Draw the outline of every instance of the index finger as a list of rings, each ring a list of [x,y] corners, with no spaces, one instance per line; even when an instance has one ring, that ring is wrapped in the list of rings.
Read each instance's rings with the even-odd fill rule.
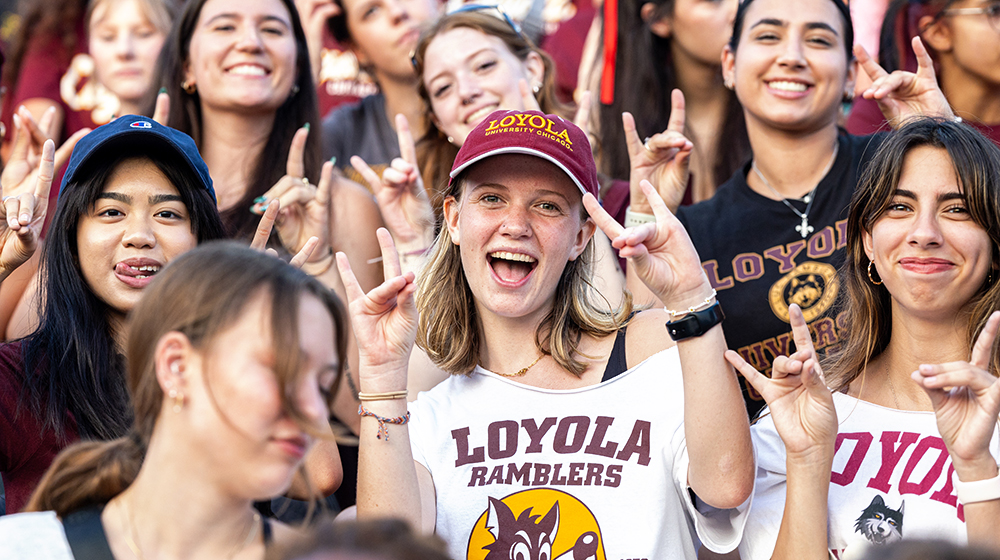
[[[417,162],[415,143],[409,126],[408,121],[402,113],[396,115],[395,121],[398,138],[400,153],[403,160],[416,166]]]
[[[161,90],[156,97],[155,106],[152,119],[159,124],[166,126],[169,116],[170,100],[169,95],[165,90]]]
[[[609,239],[613,240],[620,236],[625,228],[620,224],[605,210],[591,193],[586,193],[583,197],[583,203],[585,208],[598,227],[607,235]]]
[[[797,353],[803,351],[814,352],[813,344],[810,332],[801,309],[797,304],[789,304],[789,321],[792,329],[793,339],[796,345]]]
[[[35,191],[36,198],[40,201],[46,201],[49,195],[54,174],[54,168],[55,146],[53,140],[49,139],[44,142],[42,150],[42,154]]]
[[[856,44],[854,47],[854,53],[862,68],[873,82],[879,78],[888,75],[888,74],[867,52],[862,45]]]
[[[378,175],[360,156],[355,155],[350,157],[350,163],[354,168],[370,186],[373,193],[377,196],[383,187],[381,179]]]
[[[1000,323],[1000,311],[996,311],[989,317],[972,350],[970,363],[975,366],[988,371],[992,352],[993,345]]]
[[[667,129],[673,131],[684,133],[686,113],[684,96],[680,89],[675,88],[671,93],[671,111]]]
[[[344,285],[346,294],[348,298],[348,303],[352,304],[356,301],[366,296],[354,274],[349,261],[345,253],[341,252],[337,252],[335,256],[337,267]]]
[[[250,245],[251,249],[262,251],[266,248],[267,243],[270,237],[279,210],[280,204],[276,198],[270,202],[266,208],[259,222]]]
[[[304,154],[306,141],[309,133],[309,129],[308,124],[298,129],[293,137],[288,156],[286,168],[286,174],[296,178],[301,178],[305,176],[304,161]]]

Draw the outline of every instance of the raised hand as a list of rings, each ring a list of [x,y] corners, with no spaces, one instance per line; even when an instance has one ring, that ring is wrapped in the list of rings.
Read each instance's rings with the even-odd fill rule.
[[[256,229],[250,244],[251,249],[264,252],[275,257],[279,256],[276,250],[266,247],[280,208],[279,200],[273,200],[267,206]],[[291,266],[301,269],[308,261],[319,244],[319,238],[314,236],[309,238],[300,250],[288,261]]]
[[[0,280],[7,277],[14,270],[28,260],[37,248],[38,240],[46,215],[49,194],[54,173],[55,147],[51,139],[43,142],[38,171],[28,175],[34,178],[32,188],[28,189],[21,184],[7,186],[7,174],[6,169],[0,180],[4,218],[0,226]],[[19,157],[24,157],[22,152]]]
[[[650,137],[644,142],[639,139],[633,116],[627,112],[622,115],[623,124],[630,162],[630,204],[632,211],[645,214],[653,213],[650,204],[640,189],[641,181],[645,180],[652,183],[671,211],[675,211],[680,206],[688,184],[690,157],[693,151],[693,143],[684,136],[685,120],[685,102],[683,94],[679,89],[674,89],[671,94],[671,113],[667,129]]]
[[[872,84],[862,94],[865,99],[875,99],[887,120],[894,129],[906,119],[913,116],[938,116],[948,118],[954,118],[950,105],[939,87],[933,65],[933,61],[919,37],[913,37],[911,44],[919,66],[916,73],[898,70],[889,74],[873,59],[861,45],[855,45],[854,52],[862,68],[872,80]]]
[[[363,390],[367,392],[378,392],[402,390],[406,388],[406,369],[417,331],[418,315],[414,300],[416,286],[413,272],[401,273],[399,259],[390,234],[385,228],[379,228],[376,233],[380,244],[385,281],[365,295],[359,284],[344,253],[338,252],[336,256],[337,264],[346,289],[352,327],[359,345],[360,368],[359,373]]]
[[[45,138],[37,146],[37,156],[35,145],[41,130],[31,119],[30,113],[25,112],[28,119],[23,119],[16,113],[13,120],[14,130],[11,155],[0,177],[4,197],[17,196],[26,193],[33,193],[36,189]],[[67,162],[77,142],[90,131],[88,127],[75,133],[62,144],[54,154],[54,169],[59,169]],[[42,120],[43,124],[52,115],[55,111],[47,111]]]
[[[736,352],[728,350],[724,356],[764,398],[768,406],[776,428],[789,455],[823,453],[832,456],[838,428],[837,416],[831,392],[825,382],[822,371],[817,361],[809,329],[798,305],[792,304],[789,308],[790,322],[797,350],[793,356],[775,360],[771,378],[760,373]]]
[[[166,126],[168,126],[170,103],[169,95],[165,90],[161,90],[157,95],[154,108],[152,119],[159,124]]]
[[[403,114],[397,114],[395,120],[401,157],[393,159],[380,178],[360,156],[352,156],[351,164],[368,183],[372,189],[384,220],[396,243],[407,248],[418,246],[424,249],[430,246],[434,233],[434,213],[424,187],[417,163],[415,144],[407,119]]]
[[[634,228],[624,228],[602,208],[594,196],[588,192],[583,198],[584,206],[596,224],[609,238],[622,257],[632,260],[639,278],[670,309],[683,309],[699,304],[710,295],[711,287],[701,265],[700,259],[686,231],[649,182],[644,180],[641,184],[642,191],[649,201],[657,221]]]
[[[305,33],[314,83],[319,83],[319,77],[321,66],[323,35],[328,19],[340,14],[342,9],[334,0],[294,0]]]
[[[330,211],[329,207],[333,182],[333,164],[327,161],[323,166],[319,186],[313,186],[304,176],[304,157],[305,145],[309,131],[308,127],[303,127],[298,130],[293,138],[286,166],[286,174],[253,205],[254,212],[264,213],[267,203],[275,200],[279,202],[279,208],[275,222],[282,245],[293,254],[300,252],[312,236],[318,238],[319,242],[309,262],[322,260],[330,257],[329,222]]]
[[[926,392],[930,398],[936,414],[939,431],[950,453],[958,475],[963,481],[963,469],[977,464],[992,468],[995,475],[995,461],[991,455],[989,447],[1000,413],[1000,381],[989,372],[992,349],[1000,323],[1000,312],[993,312],[972,348],[970,360],[933,365],[923,364],[910,375]]]

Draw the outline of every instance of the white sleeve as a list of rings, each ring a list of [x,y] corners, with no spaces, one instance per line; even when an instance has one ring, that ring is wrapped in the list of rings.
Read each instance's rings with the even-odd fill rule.
[[[422,465],[430,471],[431,467],[424,454],[427,444],[428,429],[432,428],[433,420],[433,410],[427,404],[427,399],[425,393],[421,393],[416,400],[408,403],[408,411],[410,414],[410,419],[408,423],[409,438],[413,460]]]
[[[740,553],[743,560],[770,559],[774,550],[784,511],[787,478],[785,448],[769,416],[762,416],[761,420],[751,427],[751,434],[757,459],[757,471],[755,483],[755,494],[752,515],[748,521],[740,548]]]
[[[686,511],[694,526],[698,538],[705,547],[716,553],[726,553],[736,549],[742,538],[748,515],[754,496],[753,491],[745,502],[736,508],[726,509],[719,509],[706,504],[699,499],[694,499],[688,483],[689,458],[686,446],[683,425],[675,432],[671,446],[673,453],[674,479]]]
[[[41,558],[48,560],[74,560],[61,523],[53,511],[14,514],[0,517],[0,555],[6,560],[33,560]]]

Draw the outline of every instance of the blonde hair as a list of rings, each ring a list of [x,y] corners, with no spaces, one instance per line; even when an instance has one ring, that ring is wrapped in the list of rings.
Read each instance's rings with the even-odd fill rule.
[[[902,175],[906,156],[916,147],[927,146],[947,150],[957,176],[972,220],[986,231],[992,241],[990,277],[995,276],[1000,254],[1000,148],[969,126],[937,118],[920,118],[909,122],[895,132],[882,144],[864,172],[851,201],[848,223],[845,261],[840,271],[841,293],[846,339],[841,348],[823,361],[830,388],[839,391],[845,390],[889,344],[892,332],[891,295],[883,285],[875,285],[868,277],[869,260],[863,247],[863,233],[869,232],[892,201]],[[1000,307],[1000,283],[989,277],[961,312],[967,319],[967,334],[970,350],[991,313]],[[1000,353],[995,342],[990,357],[990,372],[995,376],[1000,370]],[[872,266],[873,275],[878,273]]]
[[[134,427],[127,436],[106,442],[82,442],[67,448],[57,457],[33,494],[25,511],[55,510],[60,516],[90,505],[106,503],[130,485],[138,473],[164,401],[164,395],[155,372],[156,348],[160,338],[171,332],[181,332],[198,351],[208,351],[216,336],[240,320],[248,303],[263,293],[269,309],[271,338],[275,359],[274,369],[284,410],[306,430],[316,431],[293,397],[302,373],[298,323],[299,302],[305,293],[318,299],[332,316],[335,329],[335,345],[341,365],[346,356],[346,321],[342,305],[333,293],[313,278],[275,258],[233,242],[212,242],[185,253],[158,275],[132,313],[127,345],[128,383],[135,415]]]
[[[469,374],[478,364],[482,351],[481,327],[473,295],[465,277],[459,247],[453,243],[448,228],[442,227],[436,239],[427,262],[418,280],[417,305],[419,312],[417,343],[438,367],[451,374]],[[579,257],[567,263],[555,291],[555,301],[551,310],[536,328],[535,343],[540,352],[552,356],[560,366],[580,377],[588,364],[578,358],[578,347],[583,335],[602,337],[616,332],[625,325],[632,313],[632,296],[626,292],[622,305],[618,310],[611,310],[610,305],[593,285],[594,241],[592,237]],[[447,196],[460,199],[465,181],[460,174],[453,182]],[[598,299],[604,299],[604,309],[597,305]]]

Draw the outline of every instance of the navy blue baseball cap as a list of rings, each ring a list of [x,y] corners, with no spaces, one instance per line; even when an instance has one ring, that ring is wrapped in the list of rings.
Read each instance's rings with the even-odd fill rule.
[[[61,186],[61,190],[74,181],[79,170],[96,154],[108,153],[123,146],[147,146],[151,157],[164,150],[173,152],[189,166],[190,170],[212,197],[213,201],[217,201],[211,177],[208,169],[191,137],[175,129],[161,125],[146,116],[127,115],[118,118],[107,124],[98,127],[78,141],[72,153]]]

